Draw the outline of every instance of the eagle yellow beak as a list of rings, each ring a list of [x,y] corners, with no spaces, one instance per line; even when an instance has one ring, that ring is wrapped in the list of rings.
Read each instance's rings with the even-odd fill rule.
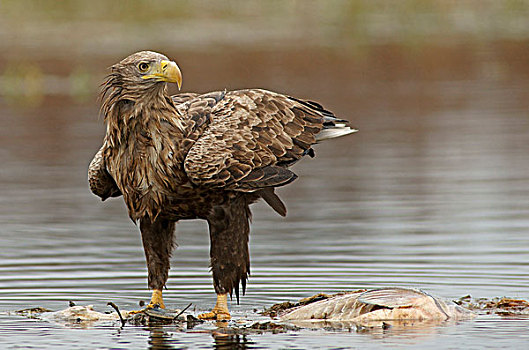
[[[155,65],[152,69],[152,73],[143,76],[142,79],[155,79],[161,81],[172,83],[176,83],[180,91],[182,83],[182,76],[181,72],[179,68],[175,62],[166,60],[162,60],[160,63]]]

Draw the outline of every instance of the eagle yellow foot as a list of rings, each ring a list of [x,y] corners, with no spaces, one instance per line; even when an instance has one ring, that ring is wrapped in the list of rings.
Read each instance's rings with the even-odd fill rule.
[[[162,294],[162,290],[153,289],[151,300],[150,302],[147,306],[147,308],[153,308],[158,305],[160,308],[164,309],[165,307],[163,300]]]
[[[227,294],[217,294],[217,300],[216,304],[213,309],[209,312],[200,314],[198,316],[199,319],[209,319],[221,321],[232,319],[228,309],[227,300]]]
[[[131,314],[135,314],[140,313],[147,309],[154,308],[157,306],[163,309],[165,308],[162,295],[162,290],[159,290],[155,289],[154,291],[153,289],[151,300],[149,304],[145,307],[145,309],[140,310],[134,310],[129,313]]]

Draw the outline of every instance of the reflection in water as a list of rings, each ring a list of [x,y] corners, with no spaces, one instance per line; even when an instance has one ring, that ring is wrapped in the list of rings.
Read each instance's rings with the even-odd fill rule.
[[[195,348],[190,342],[183,339],[184,334],[182,329],[175,329],[174,326],[148,326],[149,336],[149,349],[156,350],[190,348]],[[254,348],[255,343],[251,341],[247,335],[239,334],[233,334],[233,330],[223,328],[219,328],[215,330],[198,330],[189,332],[188,334],[201,335],[211,335],[213,339],[212,345],[207,347],[221,350],[226,349],[245,349]]]
[[[253,347],[254,342],[249,341],[248,336],[244,335],[234,334],[224,334],[217,332],[213,332],[212,335],[214,339],[214,344],[213,348],[218,350],[239,349],[248,349]],[[222,332],[222,330],[219,331]]]
[[[172,343],[174,342],[172,334],[166,331],[164,327],[158,326],[150,326],[148,329],[150,333],[149,341],[149,345],[150,345],[149,349],[155,350],[172,349],[177,349]]]

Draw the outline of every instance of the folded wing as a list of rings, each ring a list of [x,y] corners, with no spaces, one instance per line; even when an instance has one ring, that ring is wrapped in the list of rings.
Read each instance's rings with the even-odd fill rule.
[[[321,132],[331,128],[342,128],[347,133],[354,132],[347,126],[347,122],[335,118],[331,112],[324,110],[319,104],[299,100],[280,94],[258,89],[227,92],[224,96],[214,107],[211,114],[211,122],[189,151],[185,159],[184,168],[191,181],[197,185],[222,188],[239,191],[254,191],[265,188],[285,185],[295,180],[297,176],[287,168],[306,155],[315,156],[311,146],[316,143]]]

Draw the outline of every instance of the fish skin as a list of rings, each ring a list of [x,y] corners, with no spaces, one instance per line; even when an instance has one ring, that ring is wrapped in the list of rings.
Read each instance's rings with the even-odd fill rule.
[[[283,321],[348,321],[362,324],[377,321],[391,321],[414,320],[422,321],[433,320],[462,320],[475,318],[476,314],[453,303],[431,295],[420,290],[401,288],[383,288],[360,292],[353,292],[340,295],[289,310],[279,318]]]

